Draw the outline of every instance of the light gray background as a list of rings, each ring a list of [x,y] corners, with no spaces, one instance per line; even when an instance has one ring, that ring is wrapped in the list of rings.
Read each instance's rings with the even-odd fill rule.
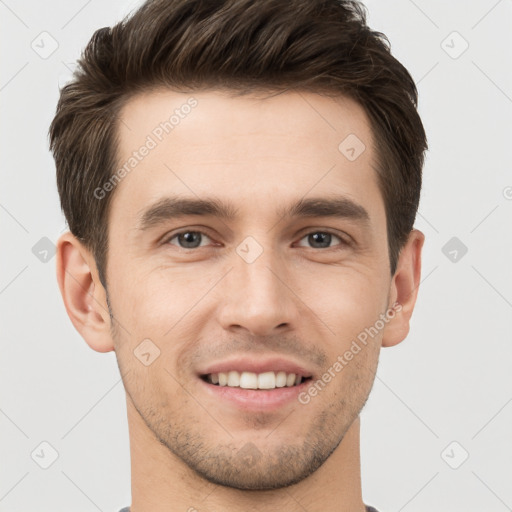
[[[512,381],[511,376],[512,262],[512,70],[512,1],[367,0],[370,26],[388,35],[394,55],[409,69],[419,88],[420,108],[430,146],[424,171],[424,189],[416,226],[425,233],[422,282],[409,337],[397,347],[384,349],[373,391],[362,416],[362,464],[363,498],[382,512],[466,511],[512,511]],[[0,290],[2,336],[0,421],[1,435],[0,511],[115,511],[130,503],[130,466],[125,397],[114,353],[100,354],[90,349],[74,329],[65,312],[55,279],[55,257],[44,253],[43,236],[54,243],[65,227],[56,192],[54,163],[47,147],[47,132],[58,98],[58,85],[64,84],[80,51],[97,28],[115,23],[139,2],[90,0],[46,1],[0,0],[1,67],[0,84],[2,180],[0,190],[0,211],[2,235]],[[469,249],[454,262],[453,247],[442,248],[454,236]],[[56,52],[44,59],[30,45],[39,45],[39,53],[51,50],[51,39],[39,35],[46,30],[59,43]],[[58,458],[47,470],[40,467],[51,454],[44,440],[58,452]],[[466,40],[470,47],[459,56]]]

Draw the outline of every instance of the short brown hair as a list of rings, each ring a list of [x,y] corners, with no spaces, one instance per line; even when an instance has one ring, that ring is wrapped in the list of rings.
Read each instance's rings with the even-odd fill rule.
[[[417,91],[414,81],[403,65],[391,55],[389,41],[384,34],[372,30],[367,26],[365,7],[356,0],[149,0],[117,25],[96,30],[82,54],[72,80],[62,88],[55,116],[49,130],[50,144],[56,163],[58,189],[62,208],[71,231],[94,255],[101,281],[106,288],[106,267],[108,243],[108,211],[113,192],[99,200],[93,192],[113,175],[117,161],[117,117],[121,109],[134,94],[159,88],[194,91],[220,88],[243,94],[255,91],[275,91],[300,90],[335,96],[344,95],[358,101],[369,117],[375,139],[378,162],[378,182],[385,204],[391,276],[395,273],[399,254],[414,224],[420,197],[426,137],[417,109]]]

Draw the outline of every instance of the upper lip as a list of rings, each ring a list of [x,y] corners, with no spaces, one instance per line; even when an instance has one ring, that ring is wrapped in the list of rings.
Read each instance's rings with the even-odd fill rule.
[[[253,356],[244,356],[225,360],[210,364],[203,369],[199,370],[199,375],[205,375],[222,372],[225,373],[231,371],[261,373],[272,371],[277,372],[283,371],[288,374],[292,373],[306,378],[312,376],[312,372],[302,365],[291,360],[279,357],[275,357],[262,359],[257,359]]]

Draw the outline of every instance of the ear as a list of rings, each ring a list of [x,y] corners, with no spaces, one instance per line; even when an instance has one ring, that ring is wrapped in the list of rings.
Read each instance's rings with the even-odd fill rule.
[[[92,349],[99,352],[108,352],[114,350],[114,346],[110,331],[110,318],[106,298],[106,292],[99,278],[94,258],[88,249],[74,236],[69,231],[59,238],[57,245],[56,259],[57,271],[57,278],[60,290],[68,316],[76,329]]]
[[[400,253],[396,270],[391,283],[389,297],[390,299],[388,307],[395,310],[394,316],[385,327],[382,342],[382,347],[390,347],[396,345],[405,339],[409,332],[410,322],[417,296],[421,275],[421,252],[424,242],[425,237],[423,233],[417,229],[413,229],[409,235],[408,240]]]

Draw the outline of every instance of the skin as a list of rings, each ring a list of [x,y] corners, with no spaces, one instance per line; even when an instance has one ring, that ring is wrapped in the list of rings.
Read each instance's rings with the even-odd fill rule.
[[[390,276],[384,203],[377,184],[376,161],[371,125],[361,106],[346,97],[329,98],[313,93],[287,92],[268,99],[253,94],[236,98],[223,91],[201,91],[190,95],[162,89],[134,97],[121,112],[119,161],[124,163],[161,121],[193,95],[199,104],[117,185],[111,206],[107,274],[109,305],[92,254],[69,232],[58,241],[57,275],[65,306],[75,327],[91,348],[99,352],[115,351],[126,392],[132,466],[132,512],[203,510],[248,511],[363,512],[359,455],[360,413],[372,388],[381,347],[395,346],[407,336],[420,280],[423,233],[414,229],[401,253],[395,275]],[[198,368],[234,355],[282,355],[306,366],[318,378],[350,347],[353,340],[397,302],[402,308],[307,405],[294,400],[276,411],[256,413],[210,397],[197,375]],[[193,216],[170,219],[145,231],[138,230],[138,216],[150,203],[171,194],[199,198],[215,196],[238,207],[235,220]],[[281,218],[276,209],[305,197],[346,196],[367,210],[370,222],[366,227],[354,220],[337,218]],[[337,148],[349,134],[356,134],[367,148],[355,161],[349,161]],[[264,251],[249,265],[235,250],[248,235],[254,238]],[[160,355],[146,367],[132,351],[146,338],[160,349]],[[204,232],[194,249],[172,234],[188,230]],[[335,235],[324,246],[307,235],[327,231]]]

